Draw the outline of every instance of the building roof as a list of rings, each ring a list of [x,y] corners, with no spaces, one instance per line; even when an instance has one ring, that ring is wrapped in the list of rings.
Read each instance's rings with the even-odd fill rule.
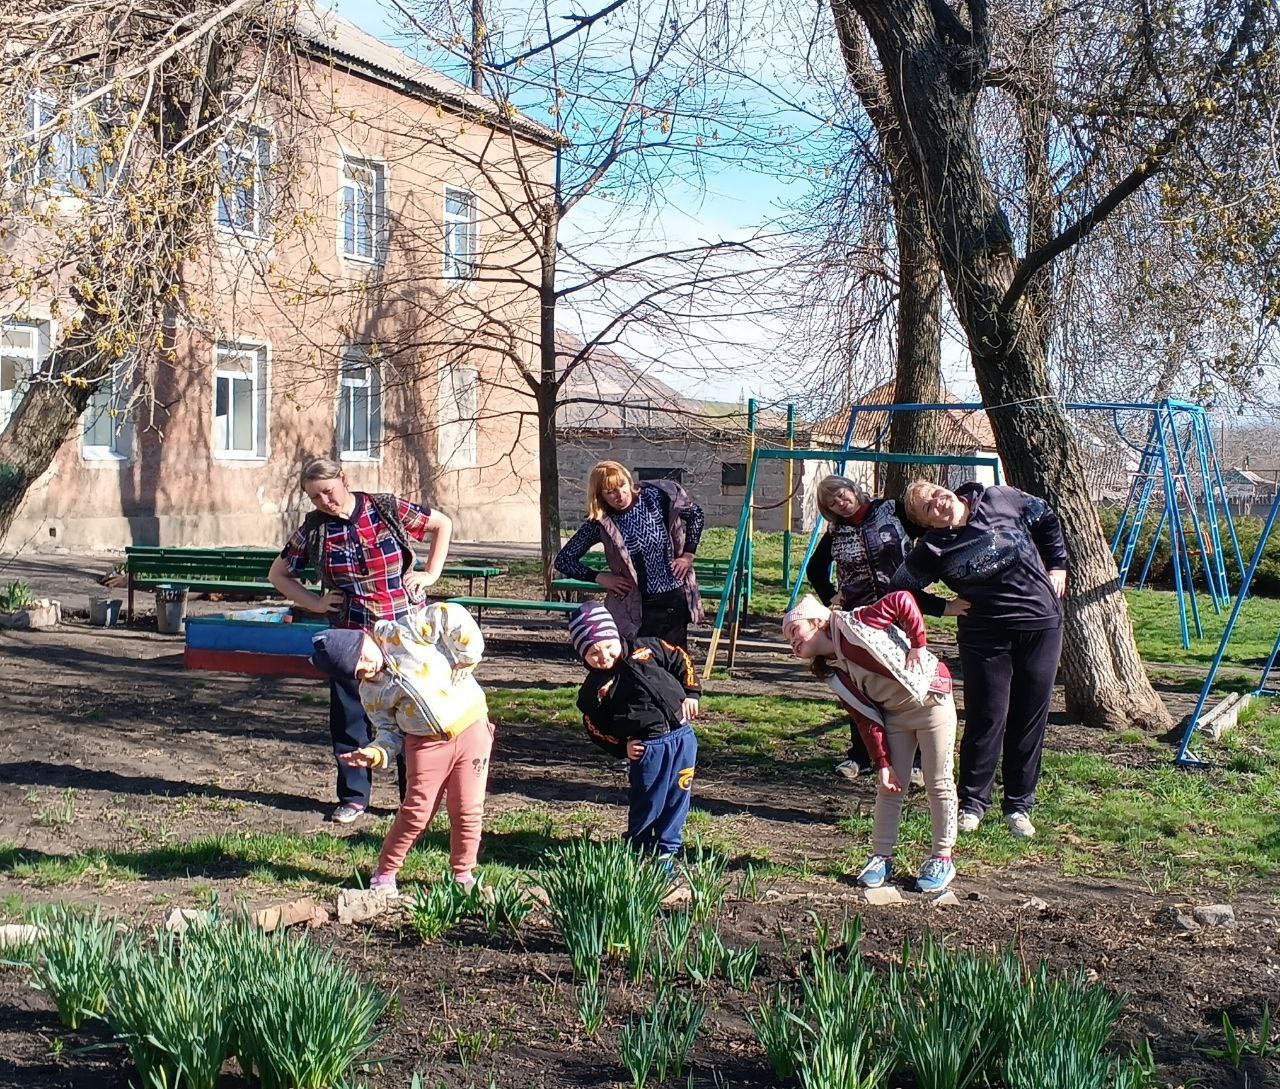
[[[618,429],[638,426],[665,429],[687,427],[690,403],[671,387],[644,372],[612,349],[598,344],[590,346],[584,358],[574,361],[584,349],[585,342],[572,333],[560,329],[555,335],[557,370],[562,372],[572,366],[561,392],[561,405],[556,414],[559,428],[594,430]]]
[[[554,147],[560,143],[560,135],[521,113],[509,113],[497,102],[450,77],[415,60],[406,53],[371,35],[332,11],[319,7],[316,0],[301,0],[296,8],[294,25],[299,38],[327,60],[376,80],[405,94],[467,113],[481,114],[491,119],[501,118],[526,137]]]
[[[941,452],[959,454],[976,450],[993,451],[995,447],[994,436],[985,412],[954,409],[943,413],[940,427],[939,448]],[[859,411],[856,416],[852,445],[859,448],[873,448],[879,440],[886,442],[891,413],[886,411]],[[813,441],[818,445],[841,444],[848,428],[851,409],[846,407],[815,423],[812,430]],[[892,380],[871,390],[857,401],[858,405],[892,405],[896,403],[896,385]],[[961,400],[944,389],[941,400],[951,404],[962,404]]]

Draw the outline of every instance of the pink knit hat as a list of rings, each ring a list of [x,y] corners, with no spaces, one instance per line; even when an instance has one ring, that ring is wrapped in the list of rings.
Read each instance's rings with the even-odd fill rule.
[[[598,602],[586,602],[572,614],[569,625],[569,634],[575,650],[580,657],[585,657],[586,652],[592,645],[612,639],[620,639],[620,634],[613,616],[604,605]]]

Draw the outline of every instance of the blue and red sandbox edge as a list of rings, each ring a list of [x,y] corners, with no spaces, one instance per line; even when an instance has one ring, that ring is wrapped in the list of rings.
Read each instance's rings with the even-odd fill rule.
[[[225,617],[188,617],[185,623],[184,667],[188,669],[265,676],[276,676],[323,680],[328,678],[310,664],[308,659],[312,649],[311,638],[328,626],[323,624],[266,622],[230,619]]]

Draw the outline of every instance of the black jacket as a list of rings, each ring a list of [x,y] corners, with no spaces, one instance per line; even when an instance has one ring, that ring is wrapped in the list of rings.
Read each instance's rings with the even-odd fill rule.
[[[660,639],[644,637],[625,644],[625,655],[612,670],[591,670],[581,688],[577,702],[589,736],[600,747],[613,756],[625,757],[627,740],[647,740],[670,732],[682,725],[681,704],[685,698],[698,698],[701,691],[692,662],[686,651]]]

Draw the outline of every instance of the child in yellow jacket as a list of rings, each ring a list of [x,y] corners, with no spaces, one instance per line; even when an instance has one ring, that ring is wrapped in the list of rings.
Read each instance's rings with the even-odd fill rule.
[[[345,671],[359,679],[361,701],[377,734],[369,745],[338,758],[353,767],[385,767],[403,750],[406,764],[406,792],[399,811],[385,840],[370,887],[396,896],[396,876],[412,846],[429,825],[444,798],[450,820],[450,860],[454,878],[468,889],[474,886],[493,733],[484,693],[472,675],[484,652],[483,634],[465,609],[453,603],[433,603],[397,621],[379,621],[370,634],[357,629],[331,629],[315,636],[312,662],[325,672]]]

